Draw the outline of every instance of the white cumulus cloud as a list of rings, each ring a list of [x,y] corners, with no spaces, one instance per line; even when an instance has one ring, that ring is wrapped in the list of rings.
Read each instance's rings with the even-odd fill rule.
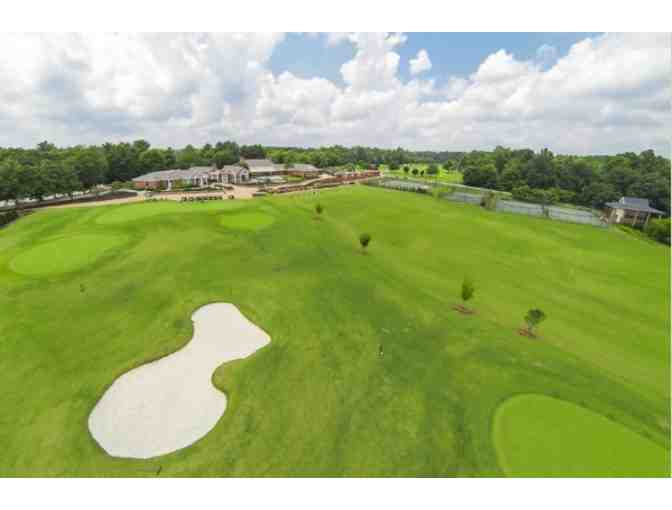
[[[504,48],[487,56],[468,76],[431,76],[429,56],[421,50],[411,62],[412,79],[401,79],[399,50],[408,37],[397,33],[347,33],[327,35],[327,44],[352,44],[353,57],[341,66],[342,84],[321,77],[301,78],[287,71],[271,72],[269,61],[283,34],[34,34],[0,34],[0,146],[32,146],[44,139],[60,144],[83,144],[144,138],[159,146],[197,144],[232,138],[241,142],[303,146],[327,144],[397,146],[421,149],[463,150],[501,145],[538,148],[546,146],[557,152],[604,153],[650,148],[668,154],[670,122],[670,42],[668,34],[606,34],[576,42],[564,56],[542,47],[532,60],[521,60]],[[306,44],[325,44],[313,37],[306,37]]]
[[[409,60],[410,67],[410,71],[412,75],[416,75],[429,70],[432,68],[432,64],[428,54],[425,49],[421,49],[417,54],[415,58]]]

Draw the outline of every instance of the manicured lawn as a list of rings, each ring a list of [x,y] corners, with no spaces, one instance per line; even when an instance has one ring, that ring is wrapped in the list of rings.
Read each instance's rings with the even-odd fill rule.
[[[37,211],[0,231],[0,475],[194,475],[504,475],[494,443],[493,422],[497,407],[513,395],[532,392],[580,405],[653,442],[665,456],[634,449],[627,454],[644,470],[663,475],[669,468],[670,250],[611,230],[492,212],[423,195],[359,186],[320,193],[200,204],[151,203]],[[212,381],[229,396],[227,411],[212,431],[191,447],[150,461],[109,458],[88,433],[87,418],[96,402],[116,377],[137,365],[175,351],[192,337],[190,313],[208,302],[230,302],[272,337],[272,342],[249,358],[222,365]],[[525,313],[531,306],[543,309],[548,317],[536,341],[517,334]],[[474,316],[461,315],[453,310],[465,274],[475,281]],[[59,240],[59,257],[86,258],[85,263],[25,274],[25,268],[43,267],[55,255],[51,240]],[[567,423],[587,435],[596,433],[590,422],[565,412]],[[557,463],[524,466],[525,474],[555,474]],[[356,239],[363,230],[373,235],[367,254],[363,254]],[[325,208],[320,221],[315,220],[314,205],[318,200]],[[82,243],[82,236],[102,236],[101,243]]]
[[[502,404],[496,412],[494,426],[494,438],[500,464],[505,472],[514,475],[533,475],[543,472],[558,476],[652,476],[669,471],[669,452],[659,445],[606,417],[575,404],[542,395],[528,394],[513,397]]]
[[[412,169],[422,170],[426,171],[430,164],[422,163],[411,163],[413,164],[403,165],[398,170],[394,171],[390,170],[386,165],[381,165],[381,169],[388,175],[400,177],[406,177],[415,179],[419,179],[446,184],[462,183],[462,173],[455,170],[446,170],[441,166],[437,175],[427,175],[421,176],[412,174]],[[409,166],[409,172],[407,173],[402,170],[404,166]]]

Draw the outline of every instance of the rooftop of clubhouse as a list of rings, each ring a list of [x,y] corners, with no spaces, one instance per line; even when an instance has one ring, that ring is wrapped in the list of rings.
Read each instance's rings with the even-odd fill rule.
[[[319,174],[319,169],[309,164],[295,164],[288,168],[283,165],[277,165],[270,160],[264,159],[247,159],[235,165],[226,165],[221,168],[214,166],[196,166],[186,169],[176,169],[157,171],[152,172],[133,178],[136,187],[143,188],[165,185],[169,187],[173,182],[182,182],[197,185],[204,185],[212,182],[225,183],[245,183],[260,178],[290,174],[306,176]]]

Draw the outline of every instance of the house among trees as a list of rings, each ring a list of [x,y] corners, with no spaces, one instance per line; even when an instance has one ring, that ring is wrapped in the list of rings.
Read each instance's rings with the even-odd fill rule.
[[[234,165],[228,165],[219,169],[215,166],[211,167],[194,167],[184,170],[168,170],[152,172],[139,176],[133,179],[134,185],[136,189],[155,189],[164,188],[170,190],[174,184],[178,184],[192,186],[206,186],[213,183],[228,184],[236,184],[245,183],[250,180],[250,171],[242,166]]]
[[[609,222],[628,225],[642,228],[646,226],[651,216],[660,217],[664,215],[664,212],[651,207],[648,199],[632,197],[623,197],[617,202],[608,202],[605,204],[606,208],[606,214]]]

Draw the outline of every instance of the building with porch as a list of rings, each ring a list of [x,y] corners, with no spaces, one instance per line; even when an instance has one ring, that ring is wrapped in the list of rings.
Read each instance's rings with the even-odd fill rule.
[[[606,208],[605,214],[609,223],[624,224],[640,228],[645,227],[651,217],[660,217],[664,215],[664,212],[651,207],[648,199],[632,197],[623,197],[617,202],[609,202],[605,204]]]
[[[134,185],[136,189],[165,189],[170,190],[176,185],[193,186],[204,187],[214,183],[225,184],[241,184],[250,181],[250,171],[242,166],[234,165],[230,165],[218,170],[215,166],[209,167],[194,167],[184,170],[168,170],[152,172],[137,177],[133,179]]]

